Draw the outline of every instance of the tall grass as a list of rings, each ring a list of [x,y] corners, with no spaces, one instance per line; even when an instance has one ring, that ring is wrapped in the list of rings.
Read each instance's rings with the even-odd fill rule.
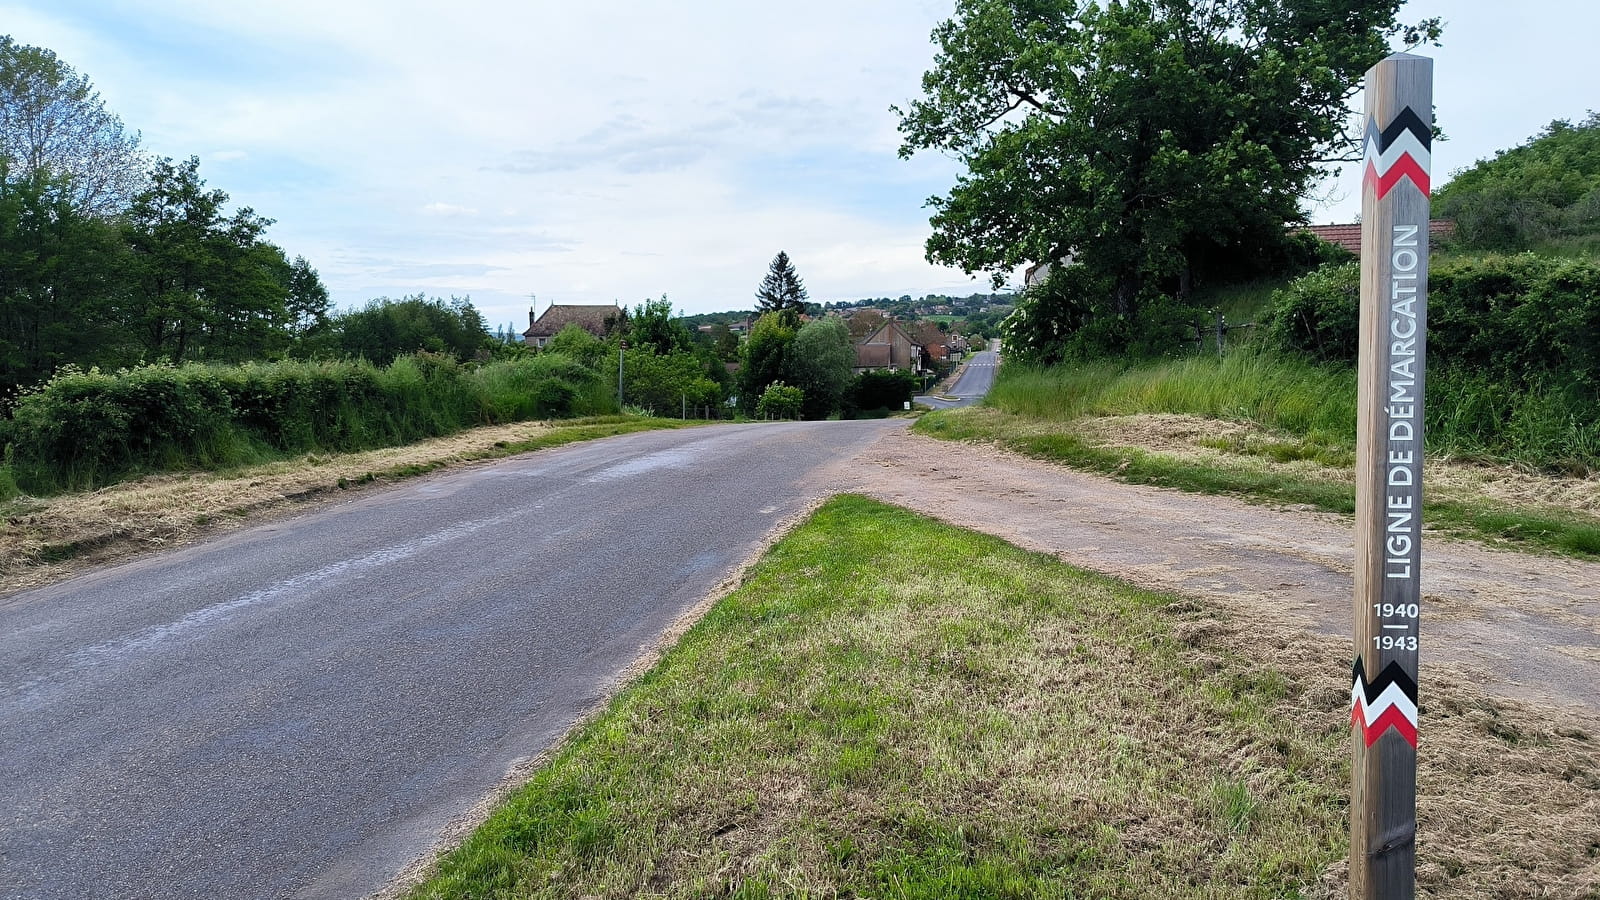
[[[1005,411],[1045,421],[1068,421],[1085,415],[1186,414],[1231,421],[1248,421],[1319,443],[1355,446],[1356,373],[1345,366],[1318,365],[1257,350],[1245,350],[1220,358],[1210,355],[1137,364],[1110,361],[1046,368],[1008,365],[989,397],[989,404]],[[1557,388],[1520,388],[1455,369],[1430,373],[1426,401],[1426,440],[1431,452],[1490,457],[1581,476],[1600,469],[1600,417],[1574,393]]]
[[[230,366],[201,365],[139,367],[114,373],[68,369],[17,402],[11,421],[0,423],[0,442],[8,447],[0,494],[9,487],[37,494],[90,489],[149,472],[232,467],[305,452],[344,452],[393,446],[489,424],[614,412],[616,405],[608,385],[584,366],[555,353],[466,367],[443,355],[419,353],[380,368],[364,361],[291,361]]]
[[[1353,371],[1340,371],[1258,353],[1240,352],[1223,357],[1201,356],[1136,365],[1109,361],[1048,368],[1007,365],[987,402],[1008,412],[1049,421],[1068,421],[1086,415],[1124,415],[1146,413],[1178,413],[1228,420],[1253,421],[1291,433],[1354,441],[1355,379]]]

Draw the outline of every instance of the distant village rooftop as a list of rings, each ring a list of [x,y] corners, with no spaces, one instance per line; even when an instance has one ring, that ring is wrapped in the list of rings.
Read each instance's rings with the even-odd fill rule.
[[[599,338],[605,336],[607,322],[616,320],[620,315],[620,307],[616,303],[596,305],[553,304],[535,318],[534,310],[530,308],[530,326],[523,334],[526,345],[541,348],[569,324],[575,324]]]

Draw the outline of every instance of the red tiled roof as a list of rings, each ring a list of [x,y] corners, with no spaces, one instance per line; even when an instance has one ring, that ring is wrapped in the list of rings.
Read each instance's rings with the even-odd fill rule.
[[[1325,241],[1339,246],[1359,257],[1361,249],[1362,227],[1358,222],[1350,224],[1318,225],[1305,227],[1299,230],[1308,231]],[[1429,222],[1430,237],[1434,239],[1449,237],[1455,230],[1455,221],[1434,219]]]

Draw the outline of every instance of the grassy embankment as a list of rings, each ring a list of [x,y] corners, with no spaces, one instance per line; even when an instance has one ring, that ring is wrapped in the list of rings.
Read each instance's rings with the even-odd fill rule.
[[[1018,452],[1133,482],[1306,505],[1338,513],[1354,513],[1355,374],[1243,351],[1220,359],[1206,356],[1134,366],[1105,363],[1041,370],[1015,368],[1005,372],[988,399],[989,408],[945,411],[926,416],[915,426],[919,432],[947,439],[994,442]],[[1552,486],[1563,479],[1532,476],[1477,449],[1452,444],[1446,415],[1437,424],[1430,412],[1430,451],[1439,457],[1425,473],[1425,520],[1437,531],[1530,548],[1586,555],[1600,555],[1600,488],[1576,504]],[[1153,446],[1145,439],[1164,421],[1152,416],[1185,416],[1166,430],[1171,432]],[[1497,489],[1496,483],[1542,483],[1520,497],[1514,489]]]
[[[796,896],[1141,898],[1338,896],[1346,838],[1348,695],[1345,647],[1294,633],[1266,633],[1229,610],[1138,589],[859,497],[835,498],[778,545],[642,679],[622,692],[411,894],[415,898]],[[1590,736],[1478,698],[1435,674],[1430,684],[1428,753],[1423,763],[1419,883],[1425,894],[1577,897],[1600,886],[1600,821],[1584,814],[1600,793],[1600,754]]]

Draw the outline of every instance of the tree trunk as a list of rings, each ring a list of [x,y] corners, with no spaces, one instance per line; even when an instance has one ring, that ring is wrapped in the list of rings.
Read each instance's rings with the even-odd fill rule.
[[[1113,295],[1113,308],[1115,313],[1121,316],[1132,317],[1136,311],[1136,299],[1139,291],[1140,279],[1136,273],[1125,273],[1118,276]]]

